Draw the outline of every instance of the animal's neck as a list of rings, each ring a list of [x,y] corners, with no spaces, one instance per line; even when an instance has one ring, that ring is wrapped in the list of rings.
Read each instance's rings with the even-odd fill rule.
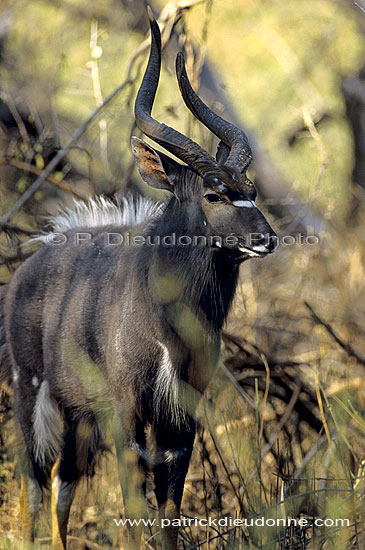
[[[199,221],[190,218],[186,224],[175,222],[171,229],[164,227],[156,227],[154,233],[161,238],[167,235],[171,238],[167,245],[154,246],[150,257],[148,273],[149,290],[154,298],[166,305],[181,302],[192,312],[206,321],[209,329],[214,332],[220,331],[228,314],[237,284],[239,267],[232,257],[220,250],[213,251],[208,243],[204,244],[200,238],[196,240],[199,233],[197,229]]]
[[[200,298],[199,306],[204,312],[209,322],[213,323],[217,331],[221,329],[227,317],[236,290],[239,271],[239,267],[237,263],[233,261],[231,257],[221,252],[214,252],[212,260],[212,266],[209,278]]]

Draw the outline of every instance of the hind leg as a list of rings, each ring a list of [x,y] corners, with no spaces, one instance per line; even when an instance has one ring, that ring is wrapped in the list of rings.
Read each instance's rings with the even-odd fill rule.
[[[51,501],[52,523],[52,550],[64,550],[66,547],[67,529],[71,506],[74,498],[76,486],[82,474],[77,465],[77,424],[72,418],[70,411],[65,411],[65,421],[64,442],[61,453],[52,469],[51,476]]]
[[[35,395],[30,390],[26,400],[22,400],[20,394],[17,384],[15,384],[14,401],[15,414],[19,422],[22,434],[18,433],[20,452],[19,450],[21,478],[20,501],[20,513],[21,519],[23,548],[26,549],[30,548],[35,536],[35,521],[42,498],[42,492],[41,487],[45,485],[46,474],[43,468],[36,459],[34,455],[32,417],[35,400]]]
[[[20,508],[22,528],[22,533],[23,549],[26,550],[31,547],[35,536],[34,528],[36,516],[38,512],[42,494],[40,487],[38,483],[33,476],[22,474],[21,479],[20,504]]]
[[[20,423],[35,477],[40,485],[47,486],[50,476],[52,483],[51,503],[52,515],[52,540],[53,548],[59,550],[66,548],[66,541],[67,523],[76,485],[79,475],[76,465],[76,442],[75,433],[68,410],[64,411],[64,422],[61,421],[61,415],[58,405],[51,394],[48,380],[43,380],[40,385],[27,381],[23,375],[18,379],[22,382],[15,385],[16,389],[17,417]],[[23,524],[25,528],[24,535],[24,540],[28,540],[31,529],[27,527],[30,522],[31,516],[27,511],[26,492],[24,488],[23,493],[24,510],[22,514],[24,518]],[[27,487],[32,487],[28,480]],[[52,469],[55,459],[56,463]]]
[[[52,550],[62,550],[66,548],[67,529],[71,506],[73,501],[77,484],[83,475],[92,476],[94,472],[95,458],[98,452],[105,448],[98,426],[90,416],[85,420],[81,420],[73,414],[72,410],[64,409],[65,422],[64,441],[61,453],[52,470],[51,477],[52,543]]]
[[[64,463],[59,458],[52,469],[51,480],[51,500],[52,522],[52,550],[63,550],[66,548],[67,528],[70,511],[74,496],[77,483],[77,480],[70,481],[64,474]]]

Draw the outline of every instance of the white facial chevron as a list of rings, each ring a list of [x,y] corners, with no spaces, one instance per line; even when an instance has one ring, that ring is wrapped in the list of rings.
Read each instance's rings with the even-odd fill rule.
[[[252,208],[256,208],[256,205],[254,201],[250,200],[235,200],[237,201],[233,201],[232,204],[237,207]]]

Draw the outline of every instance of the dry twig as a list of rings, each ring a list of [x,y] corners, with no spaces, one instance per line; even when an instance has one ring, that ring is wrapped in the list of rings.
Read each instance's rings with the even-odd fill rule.
[[[360,363],[365,366],[365,358],[359,355],[350,344],[341,339],[336,333],[330,324],[321,319],[308,302],[304,302],[305,306],[307,307],[311,314],[313,319],[318,323],[322,325],[332,337],[344,350],[347,354],[353,357]]]

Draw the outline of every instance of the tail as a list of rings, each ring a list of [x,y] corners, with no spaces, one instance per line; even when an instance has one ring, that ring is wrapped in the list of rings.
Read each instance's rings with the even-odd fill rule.
[[[5,296],[7,288],[5,284],[5,286],[0,287],[0,388],[4,389],[7,393],[11,391],[12,377],[12,371],[10,359],[7,346],[6,339],[4,316],[4,306]]]

